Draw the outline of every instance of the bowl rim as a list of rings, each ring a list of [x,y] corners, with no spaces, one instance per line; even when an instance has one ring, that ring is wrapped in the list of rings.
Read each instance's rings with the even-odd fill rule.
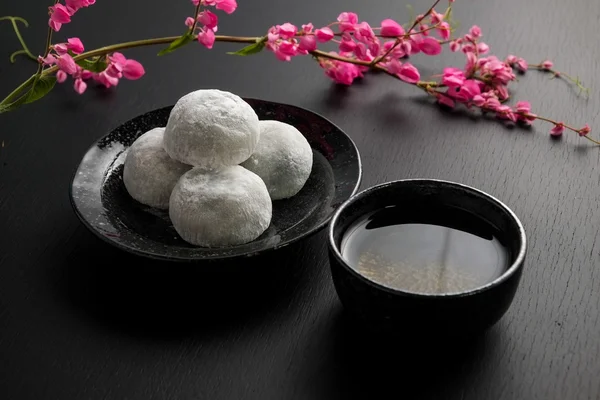
[[[500,285],[522,268],[525,260],[527,243],[526,234],[522,223],[513,211],[505,204],[492,195],[468,185],[446,180],[422,178],[410,178],[391,181],[375,185],[352,196],[338,207],[330,221],[328,229],[328,246],[340,265],[349,273],[362,281],[375,288],[392,294],[422,298],[454,298],[470,296],[489,290]],[[488,201],[503,209],[512,219],[517,226],[519,233],[520,246],[516,257],[509,267],[496,279],[483,285],[466,291],[442,293],[428,293],[407,291],[391,287],[367,278],[348,265],[335,242],[334,229],[341,215],[350,205],[359,200],[370,196],[376,192],[391,186],[422,182],[437,183],[456,187],[481,196]]]
[[[257,250],[239,254],[234,254],[207,256],[194,258],[190,257],[168,256],[158,253],[151,253],[125,245],[101,234],[83,214],[78,203],[74,198],[73,185],[86,155],[97,146],[99,142],[121,126],[137,118],[150,113],[173,107],[173,103],[155,108],[116,124],[92,143],[83,154],[81,160],[73,169],[68,191],[71,206],[80,223],[104,242],[118,249],[134,255],[155,260],[182,263],[194,263],[252,257],[274,251],[299,242],[321,231],[327,226],[336,210],[345,202],[340,203],[337,208],[315,226],[299,235],[287,241]],[[240,96],[245,101],[268,103],[292,108],[315,115],[339,131],[351,145],[352,149],[356,155],[357,174],[356,181],[347,200],[357,194],[363,179],[363,164],[359,148],[351,137],[336,124],[326,117],[319,113],[303,107],[287,103],[246,96]]]

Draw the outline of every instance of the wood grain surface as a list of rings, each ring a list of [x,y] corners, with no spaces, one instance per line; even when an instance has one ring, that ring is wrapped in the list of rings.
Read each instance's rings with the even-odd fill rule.
[[[472,399],[600,399],[600,365],[599,166],[600,149],[572,135],[553,141],[547,134],[549,126],[537,123],[532,130],[506,129],[502,124],[460,112],[443,112],[414,89],[383,76],[371,76],[349,89],[333,86],[314,62],[303,57],[284,64],[269,53],[237,58],[224,54],[236,46],[218,43],[211,52],[196,45],[157,59],[157,48],[136,49],[127,54],[145,64],[147,75],[138,82],[122,81],[116,90],[90,90],[80,97],[65,83],[44,100],[0,117],[0,242],[0,396],[3,400],[42,399],[332,399],[343,398]],[[149,110],[172,104],[182,95],[199,88],[218,88],[242,95],[298,105],[320,113],[344,129],[357,142],[364,164],[363,188],[393,179],[422,177],[452,180],[475,186],[503,200],[521,218],[529,238],[528,257],[521,285],[511,308],[499,324],[483,336],[456,345],[406,342],[398,338],[367,336],[348,323],[332,285],[323,233],[281,253],[206,272],[201,268],[150,262],[115,250],[89,233],[77,220],[69,204],[68,191],[72,173],[92,142],[123,122]],[[527,73],[513,88],[513,98],[530,100],[536,112],[581,126],[586,122],[600,135],[597,27],[600,22],[600,2],[584,0],[476,1],[457,0],[454,12],[463,29],[479,23],[493,52],[501,57],[514,53],[535,62],[551,57],[558,68],[579,75],[593,90],[587,101],[566,83],[535,72]],[[188,1],[131,0],[118,2],[99,1],[92,8],[81,10],[57,37],[80,36],[89,49],[118,41],[177,34],[193,8]],[[332,20],[342,11],[353,11],[374,24],[386,17],[409,18],[403,1],[386,0],[282,1],[240,0],[236,14],[220,17],[220,34],[260,35],[275,23],[312,21],[317,27]],[[0,15],[21,15],[32,24],[22,32],[34,52],[40,52],[45,37],[48,1],[1,2]],[[11,66],[7,56],[19,47],[8,23],[0,24],[0,93],[7,93],[33,72],[36,66],[24,59]],[[441,57],[416,56],[413,61],[426,76],[449,64],[462,67],[464,55],[448,53]],[[430,3],[421,0],[413,5],[424,12]]]

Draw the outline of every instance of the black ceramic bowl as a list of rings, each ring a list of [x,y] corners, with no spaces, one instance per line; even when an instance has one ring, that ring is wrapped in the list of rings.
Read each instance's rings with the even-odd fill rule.
[[[340,206],[332,218],[329,228],[329,246],[330,262],[335,288],[342,303],[351,316],[372,326],[396,327],[405,331],[422,334],[447,335],[477,332],[490,327],[502,317],[511,304],[519,283],[526,253],[526,236],[521,222],[506,205],[489,195],[471,187],[455,183],[437,180],[419,180],[394,181],[373,187],[357,194]],[[472,290],[445,294],[432,294],[416,293],[400,290],[376,282],[362,275],[348,265],[340,250],[341,242],[346,230],[361,216],[382,208],[392,206],[408,207],[424,203],[432,207],[438,206],[460,208],[476,215],[501,232],[509,255],[509,267],[496,279]]]

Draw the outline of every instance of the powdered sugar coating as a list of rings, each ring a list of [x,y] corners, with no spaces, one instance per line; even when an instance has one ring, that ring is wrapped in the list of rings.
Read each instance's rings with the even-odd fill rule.
[[[214,170],[208,170],[201,167],[196,167],[185,173],[177,183],[171,195],[169,213],[173,226],[184,240],[192,244],[205,247],[218,247],[244,244],[257,238],[268,228],[272,215],[272,205],[267,188],[261,178],[255,174],[239,166],[229,166]]]
[[[192,167],[170,158],[163,148],[163,135],[166,128],[155,128],[138,137],[129,149],[124,163],[123,182],[128,192],[135,200],[152,207],[164,209],[168,208],[171,191],[181,176]]]
[[[211,89],[194,91],[180,98],[172,110],[165,131],[164,148],[171,157],[184,163],[207,168],[216,168],[228,165],[236,165],[245,160],[252,154],[259,139],[259,130],[258,117],[250,105],[237,95],[223,91]]]
[[[260,130],[260,139],[254,153],[248,160],[244,161],[241,165],[261,177],[265,183],[273,200],[288,198],[297,194],[302,188],[308,179],[312,170],[313,156],[311,146],[301,132],[291,125],[279,121],[268,120],[259,122]]]

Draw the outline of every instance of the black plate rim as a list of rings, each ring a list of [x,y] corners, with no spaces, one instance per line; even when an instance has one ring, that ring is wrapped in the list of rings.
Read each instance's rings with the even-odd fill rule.
[[[115,129],[133,119],[145,114],[153,112],[174,105],[167,105],[162,107],[157,108],[145,112],[118,124],[107,133],[96,140],[83,154],[81,160],[74,170],[69,188],[69,193],[70,203],[76,215],[82,224],[97,237],[103,241],[119,249],[131,254],[144,257],[150,259],[162,261],[169,261],[183,263],[195,263],[205,261],[226,260],[231,259],[252,257],[261,254],[274,251],[298,242],[311,236],[324,229],[329,223],[337,210],[343,202],[331,212],[329,216],[320,223],[312,228],[293,238],[270,247],[247,253],[200,257],[195,258],[185,257],[170,256],[147,252],[127,246],[106,236],[101,234],[82,214],[77,205],[73,195],[73,187],[80,167],[86,155],[96,147],[98,143],[112,133]],[[348,140],[356,154],[358,173],[356,183],[350,195],[346,201],[354,196],[358,191],[362,182],[363,172],[362,162],[359,150],[355,143],[349,135],[338,126],[328,119],[320,114],[302,107],[286,103],[278,102],[250,97],[241,97],[246,101],[253,101],[266,102],[296,109],[313,114],[330,124],[345,136]]]

